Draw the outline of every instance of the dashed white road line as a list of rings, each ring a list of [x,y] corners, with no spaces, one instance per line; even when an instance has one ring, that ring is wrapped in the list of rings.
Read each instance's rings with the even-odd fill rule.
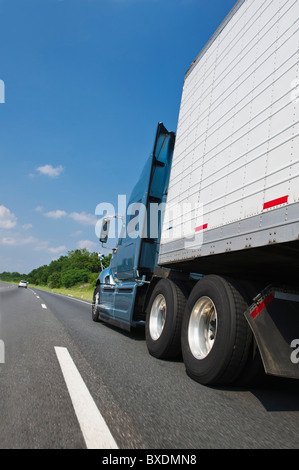
[[[47,306],[45,304],[41,304],[42,308],[47,309]]]
[[[86,445],[88,449],[117,449],[118,447],[105,421],[97,407],[88,389],[85,384],[66,347],[55,347],[55,350],[73,405]]]

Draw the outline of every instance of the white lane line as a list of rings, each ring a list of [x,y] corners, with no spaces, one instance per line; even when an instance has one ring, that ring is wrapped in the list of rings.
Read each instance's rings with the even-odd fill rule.
[[[47,306],[45,304],[41,304],[42,308],[47,309]]]
[[[117,449],[118,447],[92,397],[83,380],[66,347],[55,347],[55,351],[71,398],[76,415],[88,449]]]
[[[40,297],[36,295],[36,298],[39,299]]]
[[[73,297],[68,295],[68,297],[69,299],[83,303],[84,303],[90,306],[91,304],[91,302],[90,301],[86,301]],[[59,295],[61,294],[57,294],[55,295]],[[65,295],[64,297],[66,297]]]
[[[73,295],[68,294],[67,296],[62,294],[58,294],[54,293],[54,295],[59,295],[69,299],[72,300],[79,302],[84,303],[90,306],[92,302],[84,300],[82,300],[72,296]]]

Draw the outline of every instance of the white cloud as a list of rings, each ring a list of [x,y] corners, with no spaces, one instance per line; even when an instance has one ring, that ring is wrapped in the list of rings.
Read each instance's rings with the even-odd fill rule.
[[[68,248],[64,245],[53,247],[49,246],[49,242],[40,240],[33,236],[25,237],[19,233],[9,233],[8,235],[4,235],[0,236],[0,245],[13,246],[18,247],[31,244],[34,251],[42,251],[46,253],[55,254],[63,254]]]
[[[59,219],[66,216],[68,214],[63,210],[56,210],[54,211],[50,211],[44,214],[46,215],[44,216],[55,219]]]
[[[77,247],[80,249],[84,249],[85,248],[89,251],[91,252],[96,251],[99,249],[99,244],[90,240],[81,240],[77,243]]]
[[[3,205],[0,205],[0,228],[3,229],[10,229],[16,226],[17,222],[17,217],[7,208]]]
[[[35,246],[33,248],[34,251],[46,251],[48,248],[48,242],[46,241],[36,240]]]
[[[78,237],[82,235],[83,231],[82,230],[78,230],[73,232],[69,235],[72,237]]]
[[[24,230],[28,230],[32,228],[33,226],[33,225],[29,223],[27,224],[22,225],[22,227]]]
[[[62,165],[60,165],[57,167],[56,168],[51,165],[47,165],[49,164],[42,166],[37,168],[37,170],[40,174],[48,176],[52,178],[58,177],[62,172],[64,169]]]
[[[37,206],[34,210],[37,212],[42,212],[43,211],[43,207],[39,205],[40,206]]]
[[[66,246],[62,245],[62,246],[55,247],[51,247],[47,248],[47,251],[52,254],[60,254],[64,253],[67,249]]]
[[[22,236],[18,235],[13,235],[9,236],[5,236],[0,239],[0,244],[4,245],[15,246],[20,246],[36,242],[36,240],[34,237],[30,237],[24,238]]]
[[[91,225],[95,225],[97,221],[97,218],[92,214],[87,213],[83,211],[84,212],[73,212],[68,214],[66,211],[58,209],[59,210],[56,210],[50,211],[44,214],[46,217],[54,219],[60,219],[67,216],[82,225],[86,225],[87,226]]]
[[[77,222],[83,225],[95,225],[97,221],[97,219],[93,214],[89,214],[83,211],[83,212],[80,213],[76,212],[70,213],[69,216],[71,218]]]
[[[61,254],[67,250],[67,247],[63,245],[56,247],[49,247],[49,243],[48,241],[44,241],[36,240],[35,246],[34,247],[34,251],[41,251],[52,254]]]

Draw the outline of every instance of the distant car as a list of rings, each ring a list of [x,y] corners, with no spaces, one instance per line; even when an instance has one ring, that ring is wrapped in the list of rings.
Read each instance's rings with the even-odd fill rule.
[[[24,280],[21,280],[18,285],[18,287],[22,287],[27,288],[28,282]]]

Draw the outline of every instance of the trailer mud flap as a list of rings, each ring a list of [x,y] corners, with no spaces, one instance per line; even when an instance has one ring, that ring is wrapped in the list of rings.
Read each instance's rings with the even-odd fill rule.
[[[299,379],[299,293],[289,291],[284,289],[272,287],[269,287],[253,300],[255,301],[245,313],[245,316],[251,328],[256,340],[262,359],[266,373],[270,375]]]

